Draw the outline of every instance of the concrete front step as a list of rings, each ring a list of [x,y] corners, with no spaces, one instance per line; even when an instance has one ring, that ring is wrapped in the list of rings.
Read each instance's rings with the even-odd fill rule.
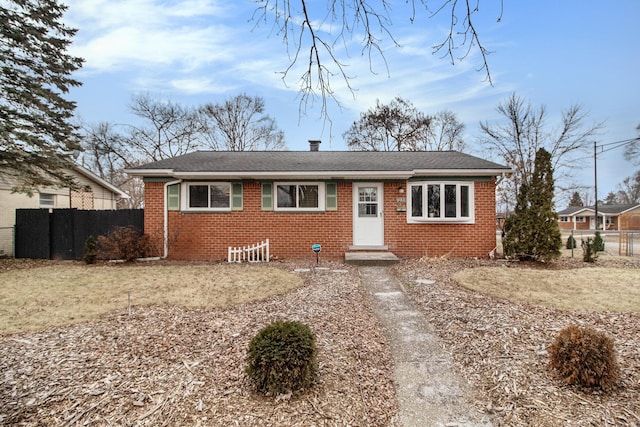
[[[382,266],[395,264],[399,262],[399,258],[391,252],[373,252],[358,251],[354,252],[349,252],[345,253],[345,263],[353,265],[376,266]]]

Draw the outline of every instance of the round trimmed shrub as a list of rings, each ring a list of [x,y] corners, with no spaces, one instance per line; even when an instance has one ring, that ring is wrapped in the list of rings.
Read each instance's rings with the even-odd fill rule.
[[[577,248],[577,244],[576,240],[573,235],[570,235],[567,240],[566,247],[566,249],[575,249]]]
[[[592,328],[572,325],[560,331],[554,342],[549,346],[550,367],[557,372],[562,379],[568,384],[592,388],[611,389],[619,379],[620,372],[616,358],[613,340],[603,333],[599,332]]]
[[[316,338],[308,326],[300,322],[292,321],[277,321],[260,330],[249,344],[246,360],[247,364],[245,371],[258,391],[270,395],[276,395],[308,388],[315,382],[318,370]]]

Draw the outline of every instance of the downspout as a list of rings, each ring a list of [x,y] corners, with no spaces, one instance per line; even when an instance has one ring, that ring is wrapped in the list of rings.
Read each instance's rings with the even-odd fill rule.
[[[163,197],[164,201],[164,210],[163,214],[164,218],[163,231],[164,236],[163,237],[163,250],[164,250],[163,254],[162,259],[166,259],[168,256],[168,231],[169,233],[168,226],[168,199],[167,195],[168,191],[168,186],[169,186],[181,183],[181,180],[176,180],[172,181],[164,183],[164,193]]]

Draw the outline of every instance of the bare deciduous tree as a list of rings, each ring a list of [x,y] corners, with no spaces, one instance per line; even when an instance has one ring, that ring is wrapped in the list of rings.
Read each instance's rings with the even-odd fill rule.
[[[457,116],[453,112],[445,110],[438,113],[432,117],[431,130],[429,138],[429,144],[427,149],[439,151],[452,150],[463,151],[466,147],[463,136],[465,125],[457,120]]]
[[[431,118],[416,109],[413,104],[397,96],[387,106],[376,99],[376,106],[361,114],[359,120],[353,122],[351,126],[343,135],[349,149],[356,151],[415,151],[423,149],[431,133]]]
[[[618,190],[616,193],[616,202],[623,204],[631,204],[640,203],[640,170],[637,171],[631,176],[624,179],[621,184],[618,185]]]
[[[640,124],[635,128],[639,132],[639,136],[629,143],[625,148],[624,155],[626,159],[632,162],[637,165],[640,165]]]
[[[351,78],[345,70],[347,58],[340,54],[341,49],[346,50],[354,37],[360,37],[361,55],[369,57],[370,64],[374,55],[386,61],[383,45],[388,42],[396,46],[401,46],[392,33],[391,10],[404,12],[411,23],[418,21],[422,23],[437,15],[446,16],[448,27],[441,42],[434,42],[433,52],[449,58],[452,63],[465,58],[475,49],[480,53],[482,65],[478,68],[485,71],[487,79],[491,84],[491,76],[487,60],[488,51],[481,42],[474,21],[475,15],[479,13],[480,1],[439,0],[434,9],[427,0],[411,0],[393,3],[384,0],[378,4],[367,0],[333,0],[318,3],[305,0],[256,0],[259,5],[253,17],[257,23],[273,23],[287,48],[291,63],[283,73],[285,79],[300,62],[304,62],[303,71],[300,77],[301,105],[305,105],[309,98],[319,94],[322,101],[322,113],[326,114],[326,98],[336,99],[331,86],[331,78],[338,76],[351,88]],[[501,21],[501,13],[496,20]],[[460,52],[458,57],[454,52]]]
[[[133,151],[137,153],[137,158],[146,161],[156,161],[188,153],[198,148],[205,128],[196,110],[184,107],[170,100],[165,102],[152,98],[148,95],[133,95],[130,108],[133,113],[144,120],[144,124],[140,126],[130,126],[127,142]]]
[[[513,168],[514,172],[510,180],[503,180],[499,190],[504,195],[500,199],[512,205],[520,185],[528,184],[532,176],[536,152],[542,147],[551,154],[553,172],[557,180],[567,183],[570,178],[569,171],[581,165],[573,163],[575,156],[591,148],[593,140],[603,125],[602,123],[586,124],[588,116],[579,105],[573,105],[561,113],[560,129],[548,129],[547,124],[547,111],[545,106],[535,107],[516,94],[512,94],[508,99],[498,105],[497,110],[503,117],[503,122],[492,124],[485,122],[480,124],[482,135],[478,141],[481,147],[499,157],[509,166]]]
[[[251,97],[245,94],[241,94],[218,104],[207,104],[199,109],[206,125],[206,130],[203,134],[206,146],[213,150],[244,151],[267,150],[281,150],[286,148],[284,136],[284,132],[278,129],[275,119],[265,114],[265,103],[261,97]]]
[[[410,102],[400,97],[396,97],[388,104],[382,104],[377,99],[376,106],[361,114],[359,120],[353,122],[351,126],[343,135],[349,149],[357,151],[426,151],[461,150],[465,146],[462,136],[464,124],[460,123],[453,112],[445,111],[438,113],[434,116],[429,116],[420,111]]]
[[[119,200],[118,207],[123,208],[139,208],[143,206],[143,184],[140,178],[127,175],[124,170],[142,163],[141,159],[130,148],[127,143],[127,137],[119,132],[116,125],[106,122],[83,126],[83,145],[84,151],[79,159],[82,165],[86,167],[103,179],[125,191],[132,198]]]

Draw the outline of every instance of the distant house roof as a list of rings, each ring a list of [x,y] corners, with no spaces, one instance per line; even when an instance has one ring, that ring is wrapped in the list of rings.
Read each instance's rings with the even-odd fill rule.
[[[321,152],[303,151],[257,151],[239,152],[217,151],[198,151],[192,153],[131,168],[125,171],[132,175],[152,177],[168,176],[184,179],[213,178],[249,178],[262,179],[275,178],[310,177],[320,179],[343,178],[396,178],[407,179],[420,176],[491,176],[504,174],[512,172],[509,167],[455,151],[403,152],[366,152],[344,151]]]
[[[73,171],[104,188],[124,199],[129,199],[130,197],[127,193],[103,179],[94,173],[79,164],[74,164]],[[0,173],[0,189],[11,189],[17,186],[18,182],[16,178],[12,176]]]
[[[601,214],[612,215],[618,215],[637,208],[640,208],[640,204],[617,204],[609,205],[601,204],[603,205],[598,204],[598,211],[599,215]],[[558,212],[558,216],[574,216],[580,213],[584,213],[592,215],[595,215],[595,206],[582,207],[570,206],[563,210]]]
[[[74,170],[89,179],[95,182],[101,186],[108,189],[119,196],[124,199],[129,199],[130,197],[129,195],[117,187],[111,184],[89,170],[80,165],[76,164]]]

